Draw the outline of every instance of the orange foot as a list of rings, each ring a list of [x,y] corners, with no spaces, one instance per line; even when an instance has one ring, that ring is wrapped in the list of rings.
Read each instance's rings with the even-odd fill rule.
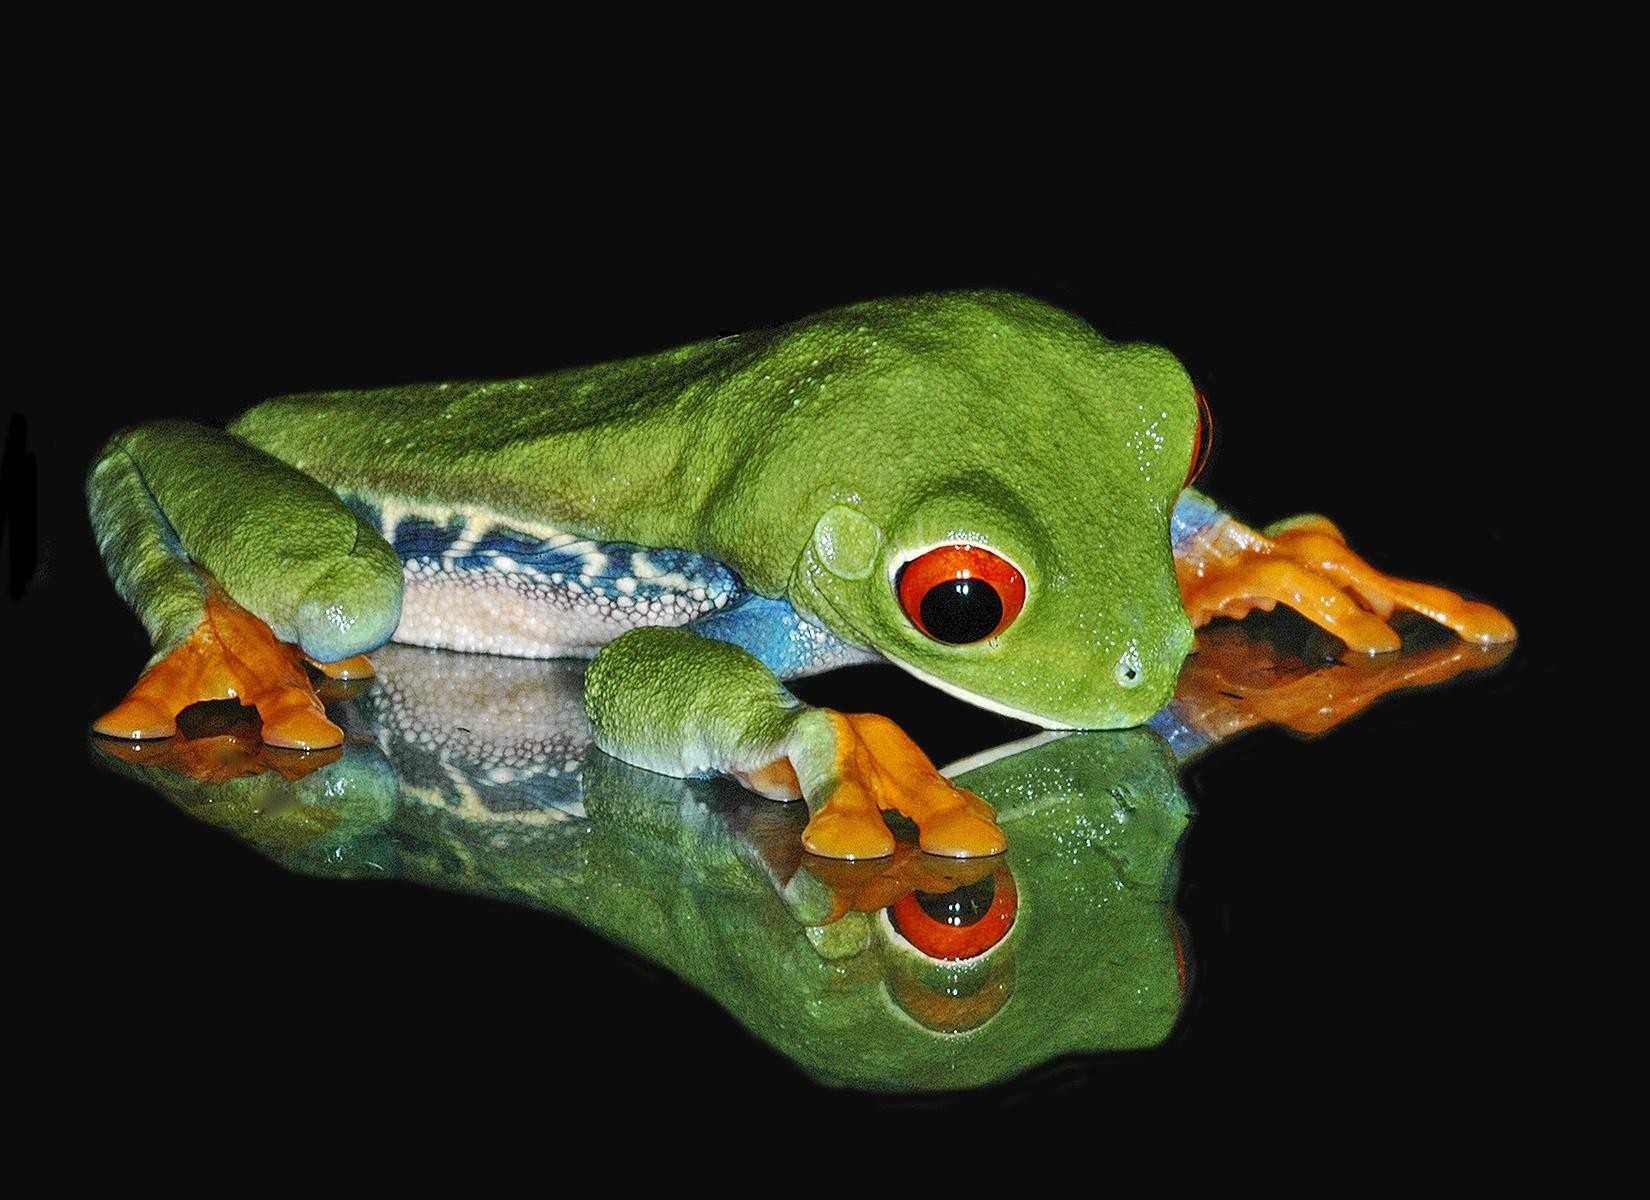
[[[1337,527],[1316,515],[1278,524],[1266,535],[1226,518],[1212,525],[1176,556],[1176,567],[1185,608],[1194,625],[1201,626],[1216,616],[1240,618],[1256,608],[1267,612],[1281,602],[1345,642],[1349,649],[1367,654],[1399,650],[1401,638],[1385,621],[1398,608],[1414,611],[1452,629],[1464,639],[1488,646],[1516,639],[1514,624],[1497,610],[1438,587],[1401,580],[1379,572],[1349,548]]]
[[[814,709],[822,723],[804,732],[803,737],[825,737],[831,744],[832,770],[811,793],[825,796],[803,833],[803,848],[822,857],[845,859],[880,858],[893,854],[896,840],[880,813],[888,809],[902,813],[918,826],[921,850],[946,857],[983,857],[1002,853],[1008,847],[990,806],[978,797],[949,783],[895,722],[876,714],[847,714]]]
[[[157,741],[97,740],[94,748],[101,755],[136,766],[169,769],[202,784],[218,784],[233,779],[274,771],[289,781],[296,781],[342,758],[341,746],[308,752],[268,746],[261,741],[255,721],[248,728],[201,737],[178,736]]]
[[[358,655],[332,663],[323,663],[304,654],[303,660],[329,679],[344,682],[370,678],[375,675],[375,669],[366,655]]]
[[[190,637],[144,673],[122,702],[94,723],[94,731],[120,739],[170,738],[177,730],[177,714],[199,701],[234,699],[256,708],[262,721],[262,740],[268,745],[307,750],[339,746],[343,741],[342,729],[328,720],[306,673],[303,656],[297,648],[277,641],[267,625],[216,589],[207,598],[205,616]]]

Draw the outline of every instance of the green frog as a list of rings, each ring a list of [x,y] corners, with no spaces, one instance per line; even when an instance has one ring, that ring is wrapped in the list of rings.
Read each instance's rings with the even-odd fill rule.
[[[1056,730],[1139,726],[1168,701],[1199,624],[1284,603],[1343,640],[1354,655],[1397,650],[1390,614],[1413,609],[1486,646],[1513,640],[1514,626],[1492,607],[1378,572],[1317,515],[1252,530],[1191,486],[1210,433],[1206,404],[1168,350],[1107,340],[1076,317],[1021,294],[966,292],[866,301],[773,329],[529,379],[285,397],[260,404],[225,430],[163,421],[115,434],[88,483],[92,522],[115,585],[143,619],[156,651],[138,684],[93,728],[119,738],[169,738],[188,704],[229,697],[257,707],[266,743],[312,749],[342,742],[310,683],[310,668],[346,678],[371,672],[364,654],[390,640],[517,657],[591,657],[584,697],[597,744],[610,755],[666,776],[729,775],[765,797],[807,800],[806,849],[839,859],[883,858],[896,846],[882,813],[894,809],[916,822],[923,851],[957,857],[994,856],[1007,844],[988,804],[944,778],[891,721],[803,705],[781,681],[849,663],[883,659],[972,704]]]

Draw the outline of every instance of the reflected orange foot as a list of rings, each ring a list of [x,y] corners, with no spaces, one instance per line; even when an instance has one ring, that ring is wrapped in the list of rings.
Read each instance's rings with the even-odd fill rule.
[[[1397,609],[1411,610],[1450,628],[1466,640],[1485,646],[1510,642],[1518,636],[1511,621],[1492,606],[1471,601],[1445,589],[1398,579],[1381,573],[1348,548],[1339,530],[1329,520],[1314,516],[1281,523],[1264,534],[1226,518],[1211,526],[1175,556],[1184,607],[1196,627],[1218,616],[1241,618],[1256,608],[1267,612],[1280,602],[1342,640],[1354,651],[1373,654],[1399,650],[1400,637],[1385,621]]]
[[[1281,661],[1268,643],[1252,639],[1236,626],[1200,632],[1196,654],[1188,660],[1176,693],[1188,722],[1207,735],[1225,737],[1258,724],[1272,723],[1309,735],[1323,732],[1362,712],[1383,696],[1398,690],[1436,685],[1463,673],[1494,667],[1512,651],[1509,645],[1482,647],[1452,643],[1404,652],[1395,656],[1358,658],[1313,668],[1302,662]]]
[[[917,891],[940,895],[977,881],[999,868],[994,857],[959,858],[930,855],[908,842],[900,842],[889,859],[873,861],[852,861],[814,856],[804,859],[800,869],[814,876],[830,890],[833,906],[831,914],[819,924],[829,924],[849,911],[876,912]]]
[[[815,811],[802,837],[808,852],[833,859],[885,858],[895,850],[895,839],[881,815],[885,809],[901,813],[918,825],[920,847],[928,853],[950,857],[981,857],[1003,853],[1008,845],[989,804],[946,780],[917,746],[894,722],[880,715],[827,712],[835,737],[835,773],[826,802]]]
[[[204,618],[189,638],[144,673],[122,702],[92,724],[95,732],[122,739],[168,738],[177,732],[177,715],[193,703],[231,698],[256,708],[262,721],[262,741],[273,746],[307,750],[339,746],[344,741],[341,729],[328,720],[305,671],[303,656],[297,648],[277,641],[267,625],[218,590],[208,596]]]
[[[332,663],[323,663],[304,654],[303,660],[331,680],[350,681],[374,677],[376,671],[366,655],[358,655]]]
[[[319,768],[339,760],[344,752],[340,746],[310,752],[263,745],[254,726],[250,731],[191,738],[181,735],[156,741],[102,740],[96,743],[97,752],[133,765],[169,769],[207,785],[273,770],[289,781],[301,779]]]

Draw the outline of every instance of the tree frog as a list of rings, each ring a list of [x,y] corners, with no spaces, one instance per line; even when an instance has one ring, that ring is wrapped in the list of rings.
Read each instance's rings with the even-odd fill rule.
[[[1021,294],[964,292],[874,300],[771,329],[537,378],[283,397],[260,404],[224,430],[162,421],[115,434],[87,483],[92,521],[113,581],[144,622],[156,652],[135,687],[93,728],[121,738],[169,737],[189,703],[233,697],[258,709],[267,743],[313,749],[342,742],[310,685],[305,662],[336,676],[371,672],[363,655],[389,640],[520,657],[592,657],[584,698],[598,745],[613,756],[666,775],[729,774],[766,796],[808,801],[807,849],[832,858],[876,858],[895,848],[881,812],[895,809],[917,823],[923,850],[953,856],[990,856],[1006,847],[989,805],[947,781],[891,721],[803,705],[780,680],[881,658],[968,702],[1049,728],[1119,728],[1142,724],[1168,700],[1201,623],[1285,603],[1365,654],[1398,648],[1386,619],[1397,607],[1417,611],[1484,645],[1514,639],[1514,626],[1494,608],[1376,572],[1323,517],[1298,517],[1257,532],[1190,487],[1209,433],[1203,399],[1174,355],[1156,346],[1110,342],[1073,315]]]

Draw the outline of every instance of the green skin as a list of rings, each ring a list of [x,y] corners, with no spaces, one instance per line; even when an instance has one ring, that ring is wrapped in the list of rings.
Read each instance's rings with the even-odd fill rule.
[[[142,757],[128,763],[99,743],[112,768],[141,780],[199,819],[223,827],[289,868],[323,876],[406,879],[549,910],[588,926],[702,989],[755,1034],[822,1083],[881,1091],[955,1089],[1004,1080],[1059,1055],[1155,1046],[1171,1032],[1181,1004],[1170,902],[1188,809],[1169,747],[1147,730],[1070,735],[979,766],[958,779],[993,803],[1013,846],[1007,859],[1019,891],[1018,918],[1002,942],[977,959],[947,963],[923,956],[878,912],[850,912],[831,923],[824,886],[798,862],[794,810],[767,804],[725,781],[670,780],[599,754],[586,754],[578,774],[585,818],[543,819],[554,811],[485,808],[499,757],[520,761],[541,735],[518,724],[523,710],[549,715],[542,724],[579,733],[579,669],[575,664],[504,663],[501,670],[472,669],[466,657],[400,647],[385,652],[381,685],[342,706],[351,737],[340,759],[292,782],[272,770],[204,785]],[[948,995],[968,999],[989,988],[1007,996],[985,1019],[960,1030],[944,1026]],[[938,998],[939,1028],[920,1023],[901,1004],[913,995]],[[476,750],[467,746],[456,727],[476,729]],[[441,731],[440,740],[422,744],[417,732]]]
[[[732,566],[757,593],[786,599],[807,618],[975,704],[1051,727],[1118,728],[1140,724],[1167,701],[1194,638],[1174,576],[1168,521],[1188,473],[1199,419],[1191,381],[1162,348],[1108,342],[1077,318],[1022,295],[973,293],[881,300],[839,309],[785,327],[508,384],[422,386],[269,400],[223,432],[179,423],[145,426],[116,435],[89,483],[93,521],[117,586],[141,614],[160,657],[189,635],[203,612],[202,567],[237,601],[322,662],[371,650],[392,636],[400,613],[401,566],[382,536],[341,504],[339,494],[433,506],[471,505],[600,539],[695,551]],[[625,760],[670,774],[752,769],[791,754],[812,808],[828,793],[834,733],[743,650],[683,632],[641,628],[621,635],[601,652],[590,674],[588,707],[600,746]],[[1028,585],[1023,613],[995,638],[959,647],[929,638],[905,616],[892,583],[899,566],[927,548],[954,541],[985,547],[1018,566]]]

